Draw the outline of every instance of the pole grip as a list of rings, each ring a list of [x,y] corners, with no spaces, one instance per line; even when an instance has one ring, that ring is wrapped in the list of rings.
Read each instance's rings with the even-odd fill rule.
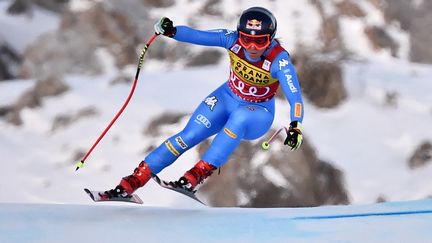
[[[273,141],[279,134],[282,130],[285,130],[287,134],[288,132],[288,128],[286,128],[285,126],[281,128],[274,132],[270,138],[266,141],[264,141],[261,145],[262,149],[264,150],[268,150],[270,147],[270,145]]]

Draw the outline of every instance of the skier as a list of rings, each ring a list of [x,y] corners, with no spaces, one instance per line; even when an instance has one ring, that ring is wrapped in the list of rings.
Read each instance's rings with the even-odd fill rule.
[[[216,169],[226,163],[229,157],[237,147],[242,139],[253,140],[263,136],[270,128],[274,120],[276,91],[280,85],[291,107],[290,114],[291,122],[284,144],[295,150],[302,144],[301,124],[304,111],[300,87],[295,70],[288,53],[275,38],[277,23],[275,18],[269,10],[261,7],[252,7],[242,13],[237,25],[237,31],[231,31],[224,29],[213,31],[201,31],[185,26],[174,26],[172,21],[166,17],[161,18],[154,26],[156,34],[161,34],[178,41],[207,46],[218,46],[227,49],[231,63],[229,79],[204,99],[194,112],[184,129],[166,140],[143,160],[131,175],[122,178],[119,185],[101,195],[107,198],[118,197],[128,197],[136,190],[146,184],[151,177],[152,173],[156,174],[174,162],[184,152],[211,136],[217,134],[206,152],[198,163],[184,174],[178,181],[172,182],[174,186],[194,192],[195,187],[210,175]]]

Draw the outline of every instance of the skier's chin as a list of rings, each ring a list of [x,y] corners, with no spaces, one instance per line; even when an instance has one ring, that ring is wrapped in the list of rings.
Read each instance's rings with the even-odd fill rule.
[[[255,48],[250,48],[248,49],[247,50],[247,51],[249,55],[252,59],[256,59],[262,55],[264,51],[265,50],[259,50]]]

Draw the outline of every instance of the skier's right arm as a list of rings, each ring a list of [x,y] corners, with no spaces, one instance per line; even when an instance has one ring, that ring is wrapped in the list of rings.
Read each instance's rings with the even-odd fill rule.
[[[185,26],[174,26],[172,21],[168,17],[163,17],[154,25],[155,33],[164,35],[172,38],[178,41],[201,45],[210,46],[218,46],[228,48],[234,43],[237,38],[236,32],[230,32],[224,29],[220,29],[208,31],[204,31],[198,30]]]

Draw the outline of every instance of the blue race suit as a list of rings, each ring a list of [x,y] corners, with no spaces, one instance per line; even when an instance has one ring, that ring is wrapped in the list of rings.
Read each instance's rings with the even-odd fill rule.
[[[196,30],[186,26],[177,26],[177,32],[173,38],[178,41],[208,46],[218,46],[227,49],[231,60],[231,67],[229,79],[204,99],[202,103],[197,107],[184,129],[168,139],[148,155],[144,160],[148,165],[153,173],[157,173],[174,162],[181,154],[212,135],[216,135],[210,146],[201,159],[217,167],[222,166],[239,144],[242,139],[251,140],[261,137],[269,130],[274,120],[275,104],[275,93],[280,85],[291,106],[291,121],[297,121],[302,122],[304,113],[300,87],[294,67],[290,60],[288,52],[284,50],[276,40],[272,41],[270,45],[260,58],[253,60],[238,42],[238,35],[236,31],[221,30],[205,31]]]

